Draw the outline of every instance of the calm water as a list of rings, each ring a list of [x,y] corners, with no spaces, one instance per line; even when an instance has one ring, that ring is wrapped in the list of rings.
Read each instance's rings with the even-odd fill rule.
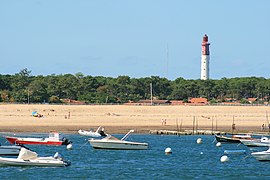
[[[216,141],[213,144],[214,136],[200,136],[203,140],[203,144],[197,144],[196,141],[199,136],[168,136],[146,135],[131,135],[128,140],[143,142],[148,142],[150,146],[149,150],[130,151],[114,150],[94,150],[89,143],[87,143],[86,138],[78,135],[64,135],[73,141],[73,150],[67,150],[64,145],[60,147],[38,146],[27,146],[32,150],[37,152],[40,156],[47,156],[54,155],[55,152],[59,152],[66,159],[71,161],[71,166],[60,168],[21,167],[0,167],[0,179],[68,179],[218,179],[270,179],[270,162],[260,162],[249,155],[251,151],[263,150],[266,148],[256,148],[250,149],[242,145],[234,144],[224,144],[220,147],[215,147]],[[237,149],[247,150],[247,154],[237,155],[228,155],[231,161],[224,163],[220,163],[220,158],[223,154],[224,150],[235,150]],[[167,147],[171,148],[173,153],[170,155],[165,155],[164,151]],[[7,141],[1,137],[2,145]],[[114,135],[118,137],[122,137],[122,135]]]

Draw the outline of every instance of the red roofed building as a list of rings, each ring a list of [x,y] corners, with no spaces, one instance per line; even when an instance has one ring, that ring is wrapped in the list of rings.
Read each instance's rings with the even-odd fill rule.
[[[182,100],[171,100],[170,103],[171,101],[171,105],[185,105],[186,103]]]
[[[85,105],[86,103],[82,101],[78,101],[70,99],[61,99],[61,102],[66,104],[75,105]]]
[[[195,104],[208,104],[208,100],[205,98],[191,98],[189,101],[190,103]]]

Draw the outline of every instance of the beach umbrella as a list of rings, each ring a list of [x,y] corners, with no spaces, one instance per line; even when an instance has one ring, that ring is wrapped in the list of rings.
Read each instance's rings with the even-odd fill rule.
[[[32,114],[32,116],[36,116],[38,114],[37,111],[33,111]]]

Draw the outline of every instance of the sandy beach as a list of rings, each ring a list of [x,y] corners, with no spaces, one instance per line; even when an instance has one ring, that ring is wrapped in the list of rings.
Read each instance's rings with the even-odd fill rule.
[[[268,106],[139,106],[117,105],[49,105],[27,104],[23,105],[19,104],[0,104],[0,128],[1,132],[41,132],[58,131],[68,133],[76,133],[79,129],[83,129],[87,130],[91,128],[95,129],[99,126],[104,126],[107,133],[124,133],[133,128],[138,133],[149,133],[149,130],[158,130],[162,129],[169,130],[176,130],[180,128],[184,130],[192,129],[194,125],[203,130],[210,129],[230,132],[233,122],[235,123],[237,132],[259,132],[263,123],[268,129],[268,124],[266,112],[270,110]],[[32,111],[36,111],[44,117],[32,117]],[[263,131],[269,131],[267,129]]]

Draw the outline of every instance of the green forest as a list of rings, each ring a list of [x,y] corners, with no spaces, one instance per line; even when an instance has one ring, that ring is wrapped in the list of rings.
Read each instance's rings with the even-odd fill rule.
[[[140,78],[131,78],[128,76],[118,76],[117,78],[98,76],[86,76],[80,73],[74,75],[70,74],[58,75],[53,74],[45,76],[40,75],[36,76],[31,76],[31,71],[26,68],[13,75],[0,75],[0,102],[23,103],[61,103],[61,99],[69,99],[81,101],[91,104],[92,103],[102,104],[107,103],[124,103],[132,101],[135,102],[146,99],[150,99],[151,95],[150,88],[152,82],[153,97],[162,100],[182,100],[187,101],[191,97],[203,97],[208,99],[212,103],[222,102],[227,98],[232,98],[243,103],[248,103],[246,99],[251,97],[259,99],[258,103],[269,101],[270,91],[270,79],[260,77],[223,78],[219,80],[188,80],[180,77],[174,80],[169,80],[163,77],[155,76]]]

